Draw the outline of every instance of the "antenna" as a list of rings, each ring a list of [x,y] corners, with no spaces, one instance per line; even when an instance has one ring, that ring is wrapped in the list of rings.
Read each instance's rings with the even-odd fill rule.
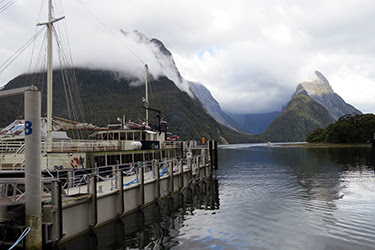
[[[145,92],[146,96],[144,100],[145,104],[146,114],[146,126],[149,126],[149,115],[148,111],[149,105],[148,88],[148,66],[146,63],[145,65],[146,76],[145,81]]]

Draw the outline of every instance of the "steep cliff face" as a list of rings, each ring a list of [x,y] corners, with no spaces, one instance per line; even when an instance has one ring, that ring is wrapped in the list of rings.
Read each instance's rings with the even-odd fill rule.
[[[212,117],[218,122],[223,125],[234,130],[238,130],[239,126],[233,119],[223,112],[218,102],[214,98],[211,94],[209,90],[202,84],[197,82],[193,82],[185,80],[181,75],[174,61],[172,53],[170,52],[160,40],[154,38],[148,41],[155,45],[159,49],[158,53],[155,53],[155,57],[159,59],[164,62],[167,61],[165,65],[166,71],[170,72],[174,72],[175,77],[171,79],[180,89],[197,98],[202,104],[207,113]],[[162,60],[161,55],[168,60]],[[143,39],[143,42],[147,42],[147,40]]]
[[[217,122],[230,128],[237,131],[239,130],[239,125],[230,117],[225,113],[221,109],[219,104],[214,98],[211,94],[209,90],[203,85],[199,83],[191,82],[189,82],[192,91],[198,99],[199,99],[206,110]]]
[[[330,115],[337,121],[341,116],[348,114],[361,114],[361,111],[355,108],[351,105],[346,103],[339,95],[334,92],[331,86],[326,78],[319,71],[315,71],[316,77],[318,78],[310,82],[303,82],[298,85],[295,95],[304,91],[305,94],[326,108]]]

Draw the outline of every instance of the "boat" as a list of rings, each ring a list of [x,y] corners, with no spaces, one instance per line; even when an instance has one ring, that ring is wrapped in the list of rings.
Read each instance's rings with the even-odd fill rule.
[[[119,124],[110,124],[105,128],[101,128],[90,124],[73,121],[53,116],[52,103],[53,76],[52,65],[52,61],[49,55],[47,74],[47,116],[41,118],[41,129],[42,165],[41,169],[49,172],[48,174],[56,170],[85,169],[89,169],[106,166],[117,166],[120,168],[129,168],[141,161],[145,161],[169,159],[178,156],[182,144],[174,135],[173,140],[167,136],[168,130],[167,121],[160,119],[160,111],[153,109],[149,107],[148,88],[148,66],[144,64],[146,73],[144,107],[146,114],[145,121],[140,124],[130,121],[125,121],[125,117],[122,119],[118,118]],[[25,171],[25,120],[20,117],[0,131],[0,171]],[[88,139],[75,139],[69,138],[66,132],[73,130],[85,130],[93,132]],[[156,130],[151,129],[149,122],[148,111],[150,110],[158,112],[159,122]],[[51,53],[52,45],[48,46],[48,55]],[[57,18],[49,22],[55,22],[63,18]]]
[[[25,142],[30,132],[30,121],[20,117],[0,131],[0,232],[5,233],[1,244],[23,247],[22,240],[28,233],[30,241],[26,244],[26,248],[41,249],[41,243],[55,245],[62,241],[67,241],[106,223],[177,192],[181,192],[184,188],[211,176],[213,170],[217,168],[217,144],[211,141],[211,146],[198,146],[197,141],[180,141],[178,136],[169,133],[167,122],[161,118],[160,111],[150,108],[148,98],[148,66],[145,65],[146,77],[144,107],[146,115],[145,122],[137,123],[118,117],[118,124],[110,124],[105,128],[53,116],[52,103],[53,76],[51,55],[52,51],[52,24],[62,19],[52,17],[52,1],[49,0],[49,22],[40,25],[47,25],[48,29],[47,116],[40,118],[40,148],[34,148],[32,157],[40,154],[40,166],[34,167],[29,161],[25,163],[25,158],[30,160],[30,154],[25,157],[26,152],[30,152],[30,144]],[[72,139],[66,134],[70,130],[85,130],[93,132],[88,139]],[[150,129],[148,111],[158,112],[159,121],[156,129]],[[15,229],[6,235],[5,231],[11,227]],[[36,169],[32,174],[29,169]]]

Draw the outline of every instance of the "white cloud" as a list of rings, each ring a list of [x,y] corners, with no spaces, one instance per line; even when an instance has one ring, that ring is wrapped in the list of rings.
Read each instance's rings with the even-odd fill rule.
[[[329,1],[267,0],[257,1],[235,0],[230,2],[222,0],[212,1],[178,1],[170,0],[156,1],[134,0],[128,1],[68,0],[56,2],[55,14],[60,17],[61,3],[67,19],[55,25],[61,27],[66,24],[75,65],[97,67],[121,70],[140,75],[143,71],[143,64],[115,37],[117,37],[140,58],[149,65],[151,72],[156,75],[169,68],[156,63],[149,46],[140,45],[122,36],[119,29],[131,31],[136,29],[149,37],[161,40],[172,53],[178,68],[185,79],[202,82],[212,93],[224,109],[233,112],[262,112],[278,110],[289,100],[299,82],[311,80],[316,69],[322,72],[330,82],[333,88],[345,101],[366,112],[375,112],[374,96],[375,90],[374,58],[375,50],[375,42],[372,34],[375,27],[375,2],[368,0],[333,0]],[[33,1],[17,1],[15,5],[0,15],[0,34],[3,39],[0,40],[0,64],[33,35],[35,31],[35,23],[45,21],[46,15],[44,6],[39,16],[39,6]],[[0,75],[0,84],[4,84],[18,74],[27,71],[31,50]],[[176,77],[173,72],[168,72],[170,78]]]

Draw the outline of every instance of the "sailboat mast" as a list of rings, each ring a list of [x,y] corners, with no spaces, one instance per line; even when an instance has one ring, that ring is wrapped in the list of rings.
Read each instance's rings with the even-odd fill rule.
[[[148,66],[146,63],[145,68],[146,77],[145,80],[145,101],[146,117],[146,126],[149,126],[149,109],[148,111],[149,105],[148,88]]]
[[[53,22],[52,11],[52,0],[49,0],[48,5],[48,13],[47,34],[48,41],[47,48],[47,102],[47,141],[48,145],[51,145],[52,141],[52,124],[53,102],[53,68],[52,63],[53,59],[52,36],[52,26]]]
[[[48,0],[48,22],[36,24],[39,26],[42,25],[47,25],[47,59],[47,137],[48,149],[52,144],[52,125],[53,103],[53,64],[52,66],[53,60],[53,48],[52,46],[53,42],[52,37],[53,27],[53,23],[61,20],[65,18],[64,16],[56,19],[53,18],[52,11],[53,7],[52,4],[52,0]]]

